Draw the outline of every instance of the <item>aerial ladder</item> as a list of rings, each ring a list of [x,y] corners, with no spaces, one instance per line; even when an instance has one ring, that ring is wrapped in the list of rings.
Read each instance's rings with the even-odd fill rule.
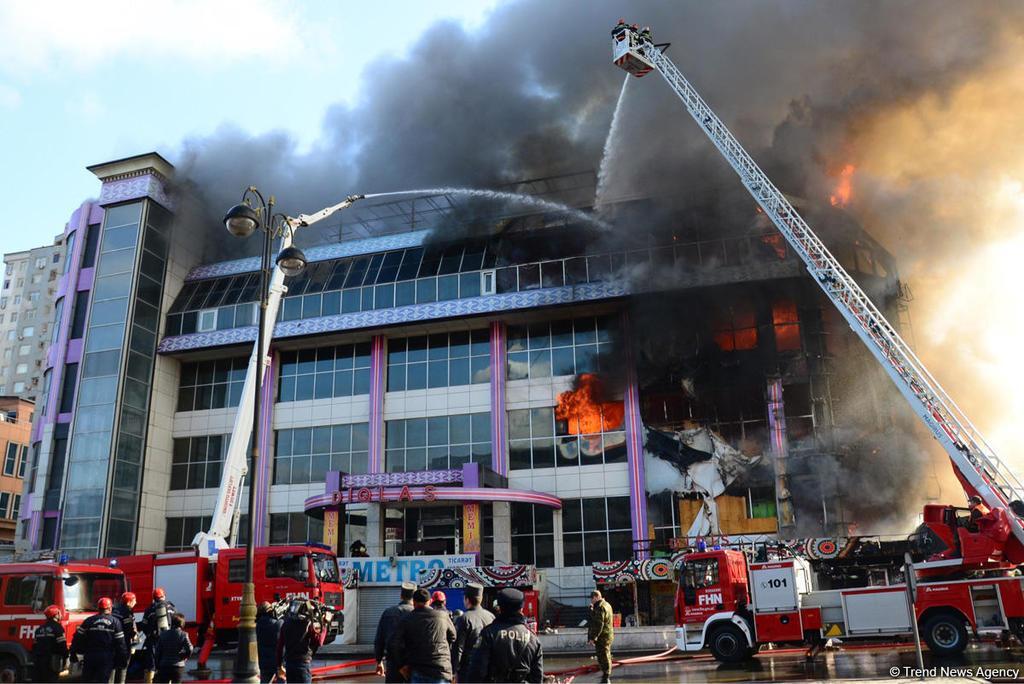
[[[621,23],[613,34],[613,62],[637,78],[656,70],[678,96],[693,119],[737,174],[744,186],[805,265],[811,276],[880,364],[950,458],[955,474],[969,497],[976,495],[1010,528],[1000,558],[1013,565],[1024,564],[1024,527],[1019,516],[1024,514],[1024,486],[1007,464],[1002,461],[965,414],[949,396],[881,312],[822,242],[783,194],[759,167],[721,120],[665,54],[666,44],[656,45]]]
[[[263,341],[262,349],[258,350],[259,341],[255,342],[249,360],[242,391],[226,453],[218,495],[209,529],[198,533],[191,543],[203,557],[215,558],[220,549],[228,548],[237,516],[243,481],[248,470],[249,445],[253,426],[253,405],[257,381],[261,392],[270,366],[269,349],[282,297],[287,290],[284,284],[285,275],[280,266],[275,265],[269,276],[269,289],[263,333],[256,338]],[[341,202],[310,215],[302,214],[296,217],[283,216],[280,229],[280,251],[291,246],[296,231],[323,219],[361,199],[364,195],[351,195]],[[266,283],[267,273],[265,269],[261,273],[261,288]],[[266,216],[266,222],[271,224],[271,217]],[[248,486],[254,486],[251,478]]]

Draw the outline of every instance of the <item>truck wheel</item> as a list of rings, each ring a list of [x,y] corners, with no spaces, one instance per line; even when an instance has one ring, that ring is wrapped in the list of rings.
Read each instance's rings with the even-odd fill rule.
[[[709,647],[716,660],[725,663],[736,663],[744,661],[750,657],[751,651],[746,637],[738,627],[732,624],[728,624],[714,630],[709,638]]]
[[[947,612],[934,615],[927,619],[922,626],[922,635],[930,650],[937,655],[947,656],[960,654],[966,649],[968,642],[968,634],[963,617],[956,614]]]
[[[10,656],[4,656],[0,658],[0,683],[4,684],[25,681],[26,678],[23,676],[22,669],[16,659]]]

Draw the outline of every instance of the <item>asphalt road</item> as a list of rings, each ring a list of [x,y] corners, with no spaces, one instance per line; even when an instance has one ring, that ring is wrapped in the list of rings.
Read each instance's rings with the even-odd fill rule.
[[[748,663],[741,665],[722,665],[708,655],[681,656],[656,662],[617,666],[613,672],[613,682],[669,682],[692,681],[724,682],[815,681],[841,679],[917,679],[915,650],[910,646],[891,646],[825,651],[812,661],[806,661],[802,650],[764,651]],[[1017,681],[1024,679],[1024,648],[981,644],[972,646],[958,659],[939,659],[924,651],[925,676],[929,681],[949,677],[970,677],[982,680]],[[573,669],[596,664],[592,658],[551,656],[545,659],[545,671],[563,674],[558,678],[564,681]],[[383,682],[365,667],[336,670],[349,682]],[[214,677],[230,677],[231,655],[226,653],[213,656],[210,664],[216,669]],[[577,674],[573,683],[599,682],[601,677],[599,672]],[[313,667],[343,664],[345,660],[318,660]]]

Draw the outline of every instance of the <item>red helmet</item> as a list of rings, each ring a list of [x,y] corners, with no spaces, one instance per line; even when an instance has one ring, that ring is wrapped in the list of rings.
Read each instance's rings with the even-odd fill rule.
[[[166,595],[164,589],[160,587],[158,587],[153,590],[153,600],[161,600],[165,599]]]
[[[59,607],[55,605],[49,605],[44,611],[44,616],[49,619],[55,619],[59,620],[61,617],[61,611]]]
[[[431,600],[434,601],[442,602],[442,603],[446,602],[446,596],[443,592],[438,590],[434,592],[431,596]]]
[[[132,592],[124,592],[121,596],[121,601],[126,605],[130,603],[135,602],[137,599],[136,595]]]
[[[112,609],[113,605],[112,600],[107,597],[103,597],[98,600],[97,604],[98,610],[108,610]]]

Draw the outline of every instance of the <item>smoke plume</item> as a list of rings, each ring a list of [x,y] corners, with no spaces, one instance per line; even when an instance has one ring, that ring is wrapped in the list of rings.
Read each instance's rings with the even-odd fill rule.
[[[404,57],[383,60],[362,77],[361,97],[354,105],[337,104],[326,113],[320,142],[304,153],[285,132],[250,137],[227,125],[210,137],[185,141],[177,162],[188,182],[199,189],[211,223],[250,183],[274,191],[286,212],[312,211],[352,192],[378,192],[444,185],[487,187],[517,179],[597,168],[623,76],[610,62],[609,28],[620,15],[653,28],[656,41],[671,41],[670,56],[784,191],[825,204],[844,166],[854,165],[847,212],[893,252],[914,294],[915,339],[921,356],[1004,453],[1024,445],[1013,419],[1024,407],[1015,390],[1024,378],[1024,362],[1016,348],[1024,336],[1017,293],[1008,286],[1008,270],[1024,262],[1023,214],[1024,142],[1018,118],[1024,99],[1024,3],[907,2],[800,0],[748,3],[591,2],[584,5],[523,0],[501,6],[484,25],[470,34],[453,22],[434,25]],[[606,177],[606,201],[639,196],[657,196],[673,207],[714,226],[748,223],[753,206],[730,171],[656,73],[631,83],[622,110],[615,166]],[[601,239],[621,244],[646,241],[672,223],[652,212],[644,224]]]

